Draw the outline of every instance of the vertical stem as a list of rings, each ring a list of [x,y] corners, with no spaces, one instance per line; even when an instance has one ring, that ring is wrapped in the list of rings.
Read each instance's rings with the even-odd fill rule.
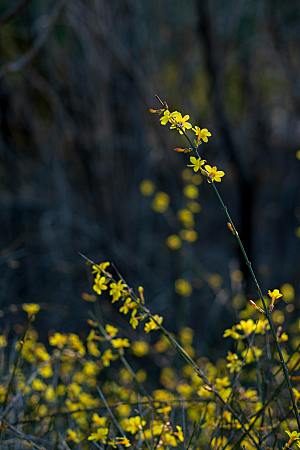
[[[225,204],[214,182],[210,182],[210,183],[225,214],[228,221],[231,225],[235,236],[248,268],[251,276],[254,282],[259,297],[262,302],[265,315],[268,321],[275,344],[276,349],[279,356],[280,362],[284,377],[286,381],[292,403],[294,413],[297,423],[299,432],[300,430],[300,418],[296,403],[296,402],[291,383],[288,369],[284,359],[280,344],[276,333],[275,326],[268,308],[265,301],[262,291],[243,244],[238,233],[236,228]],[[197,147],[195,147],[193,143],[187,134],[183,132],[184,135],[195,152],[200,159],[200,156]]]
[[[256,287],[257,292],[261,301],[262,301],[264,312],[270,326],[271,333],[273,337],[275,344],[276,349],[279,356],[280,362],[282,369],[288,388],[292,403],[294,413],[297,423],[300,432],[300,419],[291,383],[288,369],[284,359],[280,344],[279,343],[274,324],[270,313],[267,306],[260,286],[248,257],[245,249],[230,215],[227,207],[224,203],[222,198],[217,188],[213,182],[211,184],[221,206],[225,213],[226,217],[231,225],[233,229],[236,239],[244,257],[247,266],[250,272],[252,278]]]

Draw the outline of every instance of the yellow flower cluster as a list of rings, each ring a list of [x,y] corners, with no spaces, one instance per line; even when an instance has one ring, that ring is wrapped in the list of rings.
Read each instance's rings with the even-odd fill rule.
[[[112,304],[118,302],[120,303],[119,311],[125,315],[129,314],[130,316],[129,322],[133,329],[136,329],[140,323],[145,321],[144,328],[146,333],[159,329],[163,321],[162,317],[158,315],[151,316],[149,314],[144,306],[144,292],[142,287],[139,288],[139,296],[135,295],[128,287],[125,282],[120,278],[117,282],[113,277],[106,269],[110,266],[108,262],[99,264],[94,264],[92,267],[92,272],[94,276],[93,290],[99,295],[108,290]],[[129,342],[125,339],[115,339],[112,342],[114,348],[122,348],[129,347]]]
[[[201,158],[198,152],[199,146],[203,143],[207,143],[209,138],[211,137],[211,132],[206,128],[200,128],[198,125],[194,126],[189,122],[190,116],[188,115],[183,115],[178,111],[171,112],[166,104],[164,104],[164,108],[156,110],[151,108],[149,112],[160,114],[160,121],[161,125],[165,125],[169,124],[171,129],[177,130],[182,135],[186,137],[190,146],[187,148],[176,148],[175,150],[180,153],[186,153],[195,152],[197,156],[191,156],[189,165],[187,166],[192,168],[194,172],[200,171],[207,179],[210,182],[221,182],[225,174],[223,170],[218,170],[217,167],[206,164],[206,160]],[[192,140],[187,133],[187,130],[191,130],[194,134],[194,135]]]
[[[252,430],[251,438],[246,434],[243,438],[243,448],[255,448],[253,441],[258,442],[256,437],[263,429],[263,417],[260,413],[263,409],[259,389],[253,386],[256,370],[263,355],[262,346],[248,344],[252,337],[264,340],[268,329],[266,320],[243,319],[231,328],[225,331],[224,336],[233,338],[236,342],[235,351],[228,351],[226,359],[213,364],[206,358],[195,359],[206,376],[204,380],[186,358],[180,363],[182,353],[189,358],[196,358],[196,350],[193,344],[194,332],[189,326],[181,329],[178,336],[163,333],[162,317],[151,313],[146,307],[143,288],[139,288],[136,295],[122,278],[114,278],[109,263],[92,264],[94,293],[99,289],[98,281],[103,278],[99,296],[108,295],[113,308],[118,305],[121,314],[137,317],[138,324],[143,321],[144,338],[132,339],[122,336],[118,327],[111,323],[101,324],[97,319],[88,321],[90,329],[85,339],[74,333],[53,332],[46,343],[40,342],[36,331],[30,326],[25,339],[17,345],[22,362],[15,372],[12,388],[7,392],[8,386],[4,379],[0,384],[0,404],[18,404],[18,398],[22,395],[22,409],[13,408],[11,419],[35,423],[34,433],[37,437],[47,431],[49,440],[55,442],[55,432],[50,430],[53,416],[63,431],[62,435],[70,448],[81,446],[84,450],[92,444],[109,448],[151,448],[154,442],[160,450],[182,447],[191,438],[193,423],[201,421],[204,432],[199,434],[199,440],[191,445],[195,450],[220,445],[233,448],[230,436],[241,436],[243,432],[242,426],[233,410],[227,408],[233,398]],[[149,392],[145,389],[146,371],[142,369],[133,369],[131,358],[138,363],[145,356],[159,362],[160,370],[160,387]],[[177,279],[177,290],[180,295],[188,295],[191,287],[186,279]],[[284,444],[286,449],[299,444],[297,431],[288,431],[289,440]],[[290,370],[299,364],[300,353],[296,351],[288,363]],[[147,334],[151,331],[161,329],[162,333],[152,342]],[[293,429],[294,422],[285,420],[279,432],[283,433],[286,428]],[[2,352],[8,348],[7,336],[1,334]],[[271,300],[280,298],[280,291],[275,290],[268,292]],[[185,417],[185,434],[178,420],[183,410]],[[300,400],[300,389],[294,388],[295,399]],[[180,354],[174,351],[174,338],[180,348]],[[275,366],[273,371],[274,377],[278,377]],[[276,411],[275,399],[271,410]],[[242,369],[244,376],[237,380]]]

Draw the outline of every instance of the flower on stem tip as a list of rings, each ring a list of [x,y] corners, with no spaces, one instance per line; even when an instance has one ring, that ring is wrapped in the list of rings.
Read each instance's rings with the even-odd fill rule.
[[[40,311],[40,307],[38,304],[32,303],[24,303],[22,306],[23,311],[24,311],[27,313],[28,317],[32,318],[32,317]]]
[[[190,117],[191,116],[187,115],[182,116],[181,112],[175,111],[171,112],[167,109],[166,109],[160,119],[161,126],[162,125],[166,125],[167,123],[171,123],[170,129],[176,129],[181,134],[183,134],[185,130],[193,128],[192,127],[192,126],[188,121]]]
[[[271,302],[269,308],[270,312],[272,312],[274,308],[275,304],[275,303],[279,298],[283,297],[283,294],[278,290],[280,289],[274,289],[273,291],[269,290],[268,289],[268,294],[271,300]]]

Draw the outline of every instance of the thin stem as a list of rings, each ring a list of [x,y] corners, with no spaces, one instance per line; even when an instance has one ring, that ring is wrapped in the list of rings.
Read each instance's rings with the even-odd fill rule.
[[[246,251],[231,217],[227,207],[224,202],[214,182],[209,183],[212,187],[223,210],[228,221],[232,225],[233,233],[237,241],[244,258],[246,264],[250,272],[252,278],[256,287],[257,292],[261,301],[262,301],[264,312],[270,326],[271,333],[273,337],[275,344],[276,349],[279,356],[281,366],[288,388],[290,396],[292,403],[294,413],[297,423],[300,432],[300,419],[293,390],[291,383],[288,369],[284,359],[280,344],[279,343],[274,324],[270,313],[265,301],[261,288],[251,264]],[[193,149],[199,158],[199,153],[197,147],[194,146],[191,140],[187,134],[183,132],[184,135]]]
[[[270,326],[271,333],[274,340],[276,349],[279,356],[280,362],[285,379],[287,384],[293,407],[294,414],[296,419],[299,431],[300,431],[300,419],[291,383],[288,369],[284,359],[280,344],[279,343],[274,324],[270,313],[267,306],[259,283],[257,279],[251,263],[238,233],[232,219],[224,202],[217,188],[213,182],[210,183],[225,214],[234,231],[234,235],[242,252],[246,264],[250,272],[252,278],[256,287],[256,289],[263,306],[264,312]]]

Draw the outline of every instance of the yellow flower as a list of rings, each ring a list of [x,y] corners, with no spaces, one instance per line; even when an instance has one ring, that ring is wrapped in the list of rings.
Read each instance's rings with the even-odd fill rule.
[[[272,291],[268,290],[268,294],[271,300],[271,301],[269,308],[271,312],[274,308],[275,303],[279,298],[283,297],[282,293],[278,290],[280,289],[275,289]]]
[[[92,266],[92,273],[98,273],[105,272],[105,271],[110,264],[109,262],[101,262],[103,263],[95,264]]]
[[[44,391],[46,387],[46,385],[42,380],[38,379],[34,379],[32,383],[32,389],[38,391]]]
[[[52,368],[50,364],[47,364],[42,366],[38,369],[38,373],[44,378],[49,378],[53,376],[53,372]]]
[[[51,346],[55,346],[62,349],[67,342],[67,336],[63,334],[57,332],[49,338],[49,342]]]
[[[166,110],[165,110],[161,118],[160,117],[160,121],[161,125],[166,125],[169,121],[172,115],[172,114],[168,109]]]
[[[129,297],[128,297],[123,304],[119,310],[121,312],[126,315],[130,310],[134,310],[136,307],[136,302],[134,301]]]
[[[96,432],[92,433],[91,434],[88,438],[89,441],[94,441],[104,443],[106,442],[108,434],[108,428],[98,428]]]
[[[208,142],[208,137],[212,136],[211,135],[211,133],[205,128],[201,129],[200,127],[196,126],[192,129],[195,133],[198,146],[201,140],[206,143]]]
[[[71,441],[77,444],[80,443],[81,439],[81,437],[77,430],[67,429],[67,435],[66,440]]]
[[[198,237],[198,233],[194,230],[181,230],[180,233],[181,238],[186,241],[191,243],[196,241]]]
[[[139,319],[140,318],[136,317],[137,311],[137,309],[134,309],[131,314],[131,317],[129,322],[133,329],[136,329],[139,323]]]
[[[40,306],[38,304],[32,303],[26,303],[22,305],[22,309],[27,313],[28,317],[32,317],[40,311]]]
[[[105,350],[102,356],[102,360],[104,367],[106,367],[110,366],[110,362],[117,358],[113,355],[111,349],[106,349],[108,350]]]
[[[194,331],[190,328],[189,327],[185,327],[181,329],[179,334],[181,343],[184,345],[191,345],[193,340]]]
[[[248,336],[253,332],[254,332],[256,328],[256,324],[255,323],[252,319],[247,319],[249,320],[241,320],[239,324],[236,325],[236,329],[240,330],[245,334],[243,335]]]
[[[7,345],[7,340],[5,335],[0,335],[0,348],[5,348]]]
[[[198,172],[204,164],[205,164],[206,160],[203,160],[199,157],[195,158],[197,157],[192,156],[191,158],[190,156],[190,163],[192,164],[188,164],[188,168],[189,167],[193,168],[194,172]]]
[[[3,403],[6,395],[6,388],[5,386],[0,384],[0,403]]]
[[[241,354],[246,363],[246,364],[250,364],[257,360],[261,357],[262,353],[262,350],[259,348],[255,346],[250,347],[250,348],[243,350]]]
[[[155,330],[159,329],[159,325],[161,325],[163,321],[163,317],[162,317],[158,315],[154,315],[154,316],[150,318],[149,322],[146,323],[144,327],[145,332],[148,333],[153,330]]]
[[[68,343],[72,349],[76,351],[80,356],[84,356],[86,352],[83,344],[79,337],[79,336],[74,333],[70,333],[68,336]]]
[[[229,351],[226,358],[228,362],[226,365],[230,372],[231,373],[239,372],[242,366],[242,361],[241,361],[236,353],[233,353]]]
[[[196,201],[192,201],[187,203],[187,207],[191,212],[195,214],[200,212],[201,210],[201,205]]]
[[[289,339],[289,337],[287,333],[283,332],[280,336],[279,338],[279,342],[284,343],[282,342],[287,342]]]
[[[99,366],[93,361],[86,361],[84,364],[83,369],[83,373],[88,376],[96,376],[99,372]]]
[[[118,332],[118,328],[114,327],[113,325],[107,324],[105,326],[105,330],[108,335],[113,338],[114,337],[116,336]]]
[[[106,425],[107,419],[106,417],[101,417],[96,413],[95,412],[92,416],[92,422],[99,427],[104,427]]]
[[[280,289],[275,289],[272,291],[268,290],[268,294],[272,301],[275,301],[283,296],[279,290]]]
[[[113,282],[110,285],[110,294],[112,297],[112,303],[113,303],[119,300],[122,295],[122,293],[123,295],[127,286],[121,281],[123,280],[119,280],[117,283]]]
[[[190,129],[193,127],[192,126],[188,121],[190,117],[189,115],[181,116],[183,115],[179,112],[172,112],[169,121],[171,125],[170,129],[176,129],[181,135],[186,129]]]
[[[192,287],[190,282],[182,278],[180,278],[175,281],[175,290],[178,295],[185,297],[189,297],[192,293]]]
[[[141,193],[145,196],[151,196],[154,192],[155,188],[154,183],[150,180],[145,179],[141,181],[140,185],[140,189]]]
[[[174,433],[180,442],[184,442],[184,437],[182,429],[182,427],[177,425],[176,427],[177,431],[175,432]]]
[[[114,348],[118,349],[122,349],[126,347],[130,347],[130,344],[127,338],[116,338],[111,341]]]
[[[152,205],[153,210],[159,213],[163,213],[168,209],[170,200],[169,197],[169,195],[164,192],[157,192],[153,200]]]
[[[124,419],[121,424],[126,432],[128,432],[132,434],[136,434],[138,431],[142,430],[146,423],[146,421],[141,419],[141,417],[139,416],[135,416],[127,419]]]
[[[130,447],[131,445],[131,443],[129,439],[125,437],[116,437],[113,439],[108,441],[108,445],[114,448],[116,448],[120,445],[127,447]]]
[[[281,297],[282,297],[282,295],[279,289],[275,289],[272,291],[268,291],[268,294],[271,299],[275,301],[276,300]]]
[[[88,341],[87,344],[87,346],[89,354],[95,357],[99,357],[101,353],[97,346],[97,344],[93,341]]]
[[[97,273],[97,274],[94,281],[93,290],[99,295],[101,295],[102,291],[107,290],[106,279],[106,278],[99,273]]]
[[[55,400],[56,396],[54,388],[51,386],[47,386],[47,387],[45,391],[45,399],[49,402],[53,402]]]
[[[221,178],[226,174],[222,171],[219,171],[216,166],[205,165],[205,169],[211,181],[221,182]]]
[[[285,301],[288,302],[290,302],[294,300],[295,296],[295,291],[293,286],[289,283],[286,283],[281,286],[280,291],[281,291]]]
[[[172,250],[177,250],[181,248],[182,244],[182,242],[179,236],[174,234],[173,234],[169,236],[168,237],[166,240],[166,245]]]
[[[184,208],[185,209],[180,209],[177,213],[177,215],[178,219],[182,222],[183,226],[187,228],[190,228],[194,226],[194,217],[192,212],[188,209]]]
[[[193,200],[194,200],[198,197],[199,193],[199,192],[198,188],[194,185],[193,184],[189,184],[185,186],[183,190],[185,196],[190,199]]]
[[[143,341],[136,341],[132,343],[131,348],[132,351],[134,355],[138,357],[142,357],[148,353],[149,351],[149,345],[147,342]]]

